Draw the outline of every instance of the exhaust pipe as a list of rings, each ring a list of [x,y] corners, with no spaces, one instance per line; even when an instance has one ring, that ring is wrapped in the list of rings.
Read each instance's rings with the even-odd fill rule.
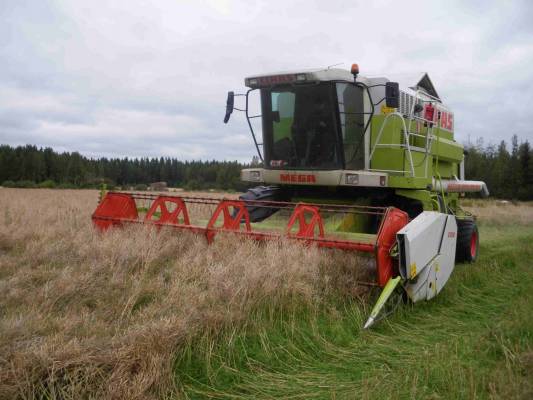
[[[433,177],[433,188],[438,191],[444,190],[442,191],[449,193],[481,193],[481,196],[485,198],[489,196],[489,191],[487,186],[485,182],[481,181],[457,180],[438,180]]]

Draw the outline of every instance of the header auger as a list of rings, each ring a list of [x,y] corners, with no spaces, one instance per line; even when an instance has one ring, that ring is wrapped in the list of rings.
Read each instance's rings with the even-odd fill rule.
[[[464,147],[454,140],[454,114],[441,100],[428,75],[424,74],[404,88],[386,78],[368,78],[359,76],[359,68],[355,65],[352,70],[324,69],[259,75],[244,79],[248,90],[245,94],[228,93],[224,123],[228,122],[234,109],[235,96],[243,96],[245,103],[244,111],[262,166],[241,170],[241,179],[255,185],[237,199],[223,199],[143,193],[110,192],[105,195],[91,218],[101,230],[130,223],[144,223],[190,231],[205,236],[209,244],[219,232],[229,232],[258,240],[293,240],[321,247],[374,254],[376,262],[376,284],[384,289],[365,326],[373,324],[386,301],[399,284],[412,302],[431,299],[440,292],[452,273],[456,260],[471,262],[477,258],[479,237],[474,218],[459,206],[459,193],[474,192],[489,195],[484,182],[464,180]],[[261,115],[250,115],[249,107],[253,93],[259,93]],[[260,119],[262,140],[258,141],[252,122]],[[194,215],[193,208],[200,206],[210,208],[204,215]]]

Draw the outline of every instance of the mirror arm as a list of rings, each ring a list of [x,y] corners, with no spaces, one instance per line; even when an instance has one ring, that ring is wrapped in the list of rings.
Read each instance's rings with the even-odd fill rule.
[[[386,98],[387,97],[383,97],[381,100],[376,103],[374,103],[374,106],[376,106],[383,102]]]
[[[235,110],[240,111],[245,111],[245,110],[237,108],[234,105],[234,98],[237,96],[246,96],[246,94],[236,94],[232,91],[228,92],[228,93],[226,105],[226,113],[224,119],[224,123],[227,123],[229,120],[233,111]]]

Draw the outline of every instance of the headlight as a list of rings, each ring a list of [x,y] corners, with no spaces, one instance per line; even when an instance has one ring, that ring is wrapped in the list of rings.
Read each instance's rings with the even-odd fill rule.
[[[346,174],[345,177],[345,183],[348,185],[357,185],[359,182],[359,178],[358,174]]]

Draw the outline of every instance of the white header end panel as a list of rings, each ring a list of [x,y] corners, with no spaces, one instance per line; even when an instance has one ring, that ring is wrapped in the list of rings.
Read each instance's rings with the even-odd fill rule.
[[[435,212],[425,211],[420,214],[413,220],[398,232],[396,236],[403,236],[400,241],[404,243],[403,249],[405,254],[401,257],[404,261],[402,263],[404,268],[400,268],[402,275],[405,279],[412,279],[438,254],[442,235],[446,218],[446,214]]]
[[[411,300],[415,302],[419,300],[429,300],[440,292],[449,278],[454,268],[457,231],[457,224],[454,216],[435,212],[423,212],[397,233],[400,253],[400,272],[406,281],[404,286]]]

